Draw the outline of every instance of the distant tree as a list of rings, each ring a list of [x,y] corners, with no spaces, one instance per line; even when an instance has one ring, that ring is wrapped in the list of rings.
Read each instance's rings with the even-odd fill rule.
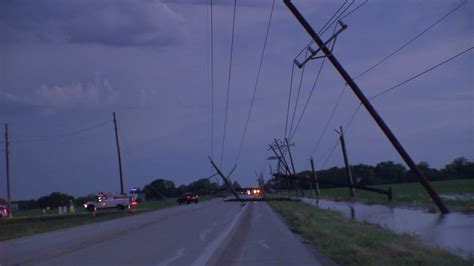
[[[242,188],[241,187],[241,185],[237,182],[239,181],[234,181],[232,184],[233,188],[238,189]]]
[[[430,167],[428,162],[424,161],[419,162],[417,165],[420,170],[428,179],[432,181],[435,180],[441,180],[442,178],[441,172],[437,169],[433,168]],[[419,181],[418,177],[410,170],[409,170],[407,174],[408,180],[406,181],[409,181],[414,182]]]
[[[441,171],[441,173],[443,177],[443,179],[455,179],[470,178],[474,178],[474,162],[469,161],[467,158],[463,157],[458,157],[444,167]]]
[[[30,200],[24,200],[16,201],[13,203],[17,203],[20,210],[27,210],[32,209],[39,208],[39,206],[37,200],[32,199]]]
[[[69,195],[58,192],[54,192],[50,194],[51,195],[40,197],[37,201],[38,206],[41,208],[49,207],[54,208],[59,206],[61,202],[64,204],[68,205],[70,200],[74,201],[74,197]]]
[[[213,193],[218,187],[217,183],[212,182],[207,178],[202,178],[204,179],[199,179],[191,183],[187,186],[189,192],[195,192],[202,195],[205,195]]]
[[[374,169],[375,172],[376,182],[380,184],[403,182],[407,181],[407,172],[406,168],[402,165],[397,163],[395,163],[392,161],[387,161],[385,162],[381,162],[376,165]]]
[[[173,181],[164,179],[156,179],[149,184],[143,187],[142,191],[145,195],[146,198],[151,199],[149,198],[161,199],[167,197],[173,197],[178,195],[178,192]]]
[[[369,165],[361,164],[357,164],[359,165],[352,165],[351,168],[352,173],[354,180],[354,182],[364,185],[371,185],[376,184],[377,180],[376,179],[374,167]]]

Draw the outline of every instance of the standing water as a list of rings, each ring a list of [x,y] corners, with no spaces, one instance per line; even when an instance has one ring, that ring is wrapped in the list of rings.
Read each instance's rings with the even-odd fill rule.
[[[399,233],[407,233],[429,244],[435,244],[456,254],[465,257],[474,257],[474,214],[452,213],[444,215],[433,213],[429,213],[422,210],[394,207],[382,205],[371,205],[355,202],[338,202],[320,199],[320,200],[304,198],[302,201],[322,208],[338,210],[348,217],[358,220],[381,225],[383,227]]]

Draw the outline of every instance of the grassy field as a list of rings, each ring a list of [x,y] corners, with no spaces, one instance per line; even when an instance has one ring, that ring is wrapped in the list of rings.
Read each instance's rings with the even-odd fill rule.
[[[14,212],[14,219],[0,219],[0,241],[46,232],[67,228],[80,225],[94,223],[117,218],[125,217],[176,205],[176,198],[169,198],[158,201],[147,201],[134,208],[134,211],[102,210],[97,212],[95,217],[91,214],[87,212],[82,208],[76,207],[76,215],[67,215],[57,216],[57,210],[51,211],[50,215],[43,215],[42,209],[38,209]],[[213,198],[213,197],[202,196],[200,201],[204,201]]]
[[[473,265],[473,261],[468,261],[461,258],[439,248],[428,246],[408,235],[399,235],[377,225],[361,222],[345,218],[338,211],[327,210],[299,202],[270,202],[271,207],[282,215],[292,231],[298,233],[305,239],[317,247],[319,251],[326,255],[337,263],[344,265]]]
[[[430,197],[420,183],[416,182],[417,183],[406,183],[383,185],[373,187],[386,188],[391,185],[393,193],[393,202],[405,204],[426,206],[434,208],[434,205]],[[442,196],[447,195],[449,196],[470,193],[474,194],[474,179],[464,179],[460,180],[436,181],[431,183],[437,192]],[[453,199],[443,198],[443,200],[448,206],[455,210],[466,211],[474,211],[474,197],[464,199]],[[371,203],[387,203],[387,196],[380,194],[356,189],[356,198],[354,199]],[[328,189],[321,189],[321,197],[337,200],[349,200],[350,198],[348,188],[332,188]],[[307,191],[306,194],[311,195],[311,191]]]

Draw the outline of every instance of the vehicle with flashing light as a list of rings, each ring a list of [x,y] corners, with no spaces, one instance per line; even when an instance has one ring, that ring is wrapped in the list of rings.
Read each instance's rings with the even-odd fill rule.
[[[4,206],[5,205],[0,205],[0,218],[4,217],[8,217],[9,214],[8,207]]]
[[[120,210],[130,209],[133,207],[138,205],[138,202],[128,195],[124,194],[120,194],[106,193],[101,192],[96,194],[95,199],[92,201],[87,202],[83,204],[84,208],[91,212],[95,212],[99,209],[105,209],[116,208]]]
[[[199,200],[199,196],[197,193],[191,192],[187,192],[182,195],[177,199],[177,203],[180,205],[184,203],[189,204],[192,202],[196,203],[197,204]]]

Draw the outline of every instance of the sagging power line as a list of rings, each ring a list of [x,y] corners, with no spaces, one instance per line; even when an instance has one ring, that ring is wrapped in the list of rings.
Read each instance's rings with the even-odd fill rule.
[[[240,161],[239,160],[243,147],[250,119],[253,108],[257,90],[259,82],[260,75],[264,59],[265,52],[271,24],[275,4],[275,0],[273,0],[268,21],[265,37],[261,54],[258,68],[254,87],[250,105],[243,133],[239,147],[238,153],[236,161]]]
[[[399,154],[415,175],[419,178],[420,182],[424,187],[442,213],[449,213],[448,209],[432,186],[431,185],[426,177],[420,170],[413,160],[375,109],[359,87],[348,73],[331,52],[311,26],[301,14],[297,8],[293,4],[290,0],[284,0],[284,2],[295,17],[315,42],[337,71],[344,79],[345,81],[365,107],[376,123],[392,144],[395,149]]]

